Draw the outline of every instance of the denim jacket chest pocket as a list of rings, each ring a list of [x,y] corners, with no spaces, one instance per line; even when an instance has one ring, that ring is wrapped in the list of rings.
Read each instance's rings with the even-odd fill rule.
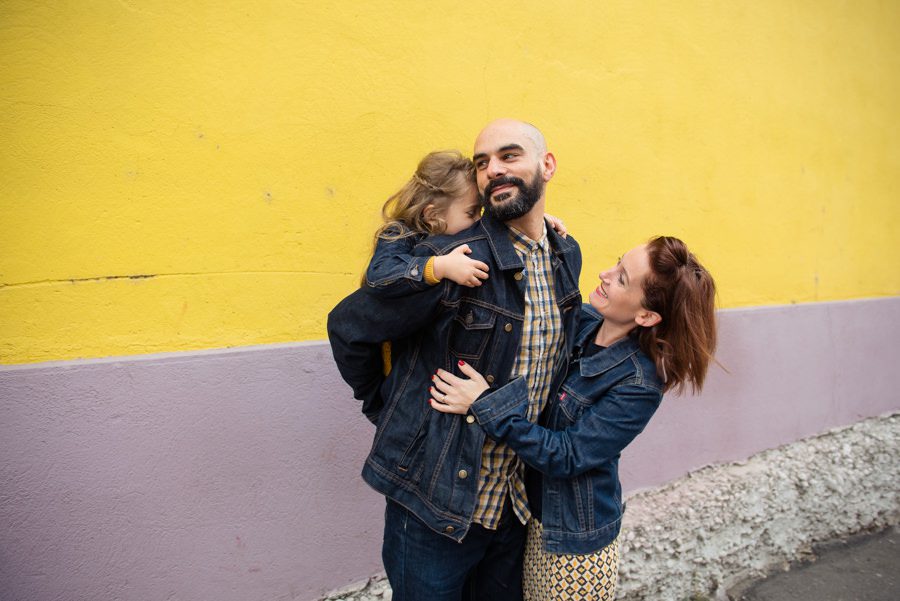
[[[559,412],[554,420],[554,429],[563,429],[575,423],[589,406],[594,403],[591,399],[581,394],[574,388],[564,383],[561,388],[558,394],[558,402]]]
[[[598,377],[590,378],[579,377],[581,378],[571,378],[562,385],[558,394],[558,401],[559,411],[554,421],[553,429],[563,429],[574,424],[587,409],[599,401],[612,388],[611,384],[616,380]]]
[[[495,312],[488,308],[476,304],[462,302],[452,322],[448,345],[452,354],[458,358],[476,364],[480,362],[491,336],[497,316]]]

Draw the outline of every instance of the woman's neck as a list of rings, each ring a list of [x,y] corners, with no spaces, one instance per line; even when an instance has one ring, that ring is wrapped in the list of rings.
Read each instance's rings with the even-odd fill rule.
[[[615,324],[605,319],[601,324],[594,339],[594,343],[600,346],[606,347],[610,346],[619,340],[627,336],[636,326],[636,324],[627,325]]]

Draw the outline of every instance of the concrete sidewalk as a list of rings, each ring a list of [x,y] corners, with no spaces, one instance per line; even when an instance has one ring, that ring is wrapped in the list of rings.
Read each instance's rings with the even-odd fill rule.
[[[849,538],[821,544],[814,547],[812,559],[791,566],[790,571],[775,573],[764,579],[742,583],[729,591],[729,598],[735,601],[900,601],[900,529],[896,526],[880,532],[861,534]]]

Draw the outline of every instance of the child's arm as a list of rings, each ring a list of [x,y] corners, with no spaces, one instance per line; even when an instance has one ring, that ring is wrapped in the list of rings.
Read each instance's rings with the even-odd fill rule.
[[[545,213],[544,218],[548,225],[558,233],[562,238],[567,238],[567,230],[562,220],[554,216]]]
[[[449,279],[460,285],[471,287],[480,286],[483,280],[487,280],[489,267],[485,263],[472,259],[466,256],[472,252],[468,244],[463,244],[445,255],[435,256],[433,260],[433,272],[435,280]]]
[[[395,240],[379,239],[372,259],[366,272],[366,286],[374,295],[389,298],[400,297],[420,291],[438,283],[445,278],[458,284],[472,287],[481,285],[481,281],[488,278],[488,266],[483,262],[471,259],[467,256],[471,251],[467,244],[458,247],[446,255],[432,256],[416,256],[412,254],[415,243],[414,236]]]
[[[420,237],[411,236],[390,240],[381,238],[377,240],[375,251],[366,271],[365,277],[366,287],[370,293],[385,298],[390,298],[403,296],[426,289],[439,280],[430,281],[426,280],[426,267],[431,257],[413,255],[413,249]]]

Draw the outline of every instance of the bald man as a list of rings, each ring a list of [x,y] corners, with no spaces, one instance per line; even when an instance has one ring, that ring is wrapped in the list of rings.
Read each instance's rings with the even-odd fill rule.
[[[487,125],[476,138],[474,152],[477,186],[486,212],[478,223],[454,236],[431,236],[418,245],[413,253],[423,256],[446,254],[461,244],[469,244],[472,258],[488,263],[490,276],[481,287],[469,288],[446,281],[407,297],[384,300],[359,290],[340,302],[328,317],[329,340],[340,372],[363,405],[363,412],[378,428],[362,473],[364,480],[387,498],[382,556],[395,601],[517,601],[521,599],[521,562],[526,522],[530,515],[522,464],[505,445],[486,438],[474,415],[461,416],[436,412],[429,405],[431,378],[438,367],[461,376],[458,366],[464,361],[483,374],[494,389],[516,378],[525,378],[529,389],[529,418],[536,422],[548,398],[558,392],[572,347],[581,297],[577,287],[582,255],[573,237],[562,238],[544,223],[545,189],[555,172],[557,163],[536,126],[503,118]],[[394,340],[393,370],[385,378],[379,344],[385,340]],[[419,280],[423,274],[411,269],[407,277]]]

